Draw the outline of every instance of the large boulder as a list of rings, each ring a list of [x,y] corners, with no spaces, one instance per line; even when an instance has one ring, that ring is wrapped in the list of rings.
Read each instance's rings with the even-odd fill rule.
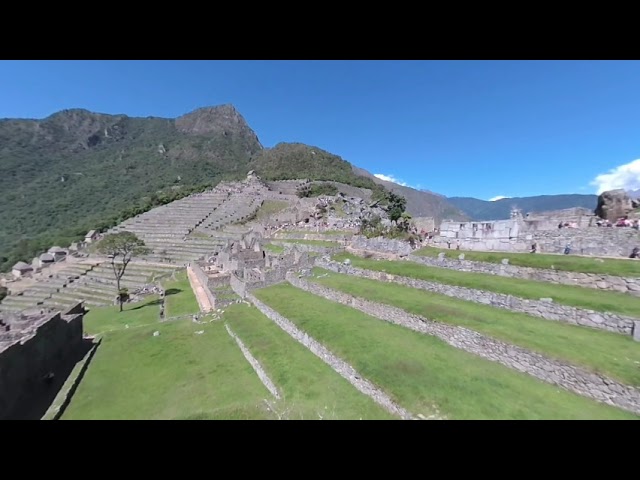
[[[625,216],[632,212],[633,208],[631,200],[625,190],[621,189],[614,190],[603,192],[598,198],[598,203],[594,213],[602,219],[613,221]]]

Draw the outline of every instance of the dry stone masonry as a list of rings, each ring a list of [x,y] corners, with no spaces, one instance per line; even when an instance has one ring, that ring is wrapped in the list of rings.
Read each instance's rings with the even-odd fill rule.
[[[607,275],[544,269],[511,265],[503,263],[499,264],[494,263],[454,259],[426,257],[413,255],[409,255],[407,259],[414,262],[436,267],[447,268],[464,272],[473,272],[498,275],[508,277],[519,278],[545,282],[578,286],[588,288],[626,293],[636,296],[640,296],[640,278],[632,278]]]
[[[449,285],[406,277],[394,275],[372,270],[363,269],[322,258],[316,260],[316,266],[339,273],[386,282],[392,282],[414,288],[431,291],[451,297],[461,299],[494,307],[527,314],[537,317],[610,331],[627,335],[633,335],[635,321],[639,323],[640,319],[556,304],[548,300],[530,300],[503,294],[468,288]]]
[[[264,370],[262,366],[240,339],[231,329],[228,324],[224,324],[228,333],[235,341],[245,357],[252,367],[263,384],[276,399],[280,399],[281,397],[275,385]]]
[[[511,265],[507,261],[499,264],[461,259],[452,259],[446,258],[442,255],[438,258],[418,256],[413,254],[413,250],[407,242],[382,238],[376,238],[368,239],[362,236],[354,236],[348,251],[362,256],[368,252],[389,254],[395,258],[403,258],[414,262],[436,267],[447,268],[464,272],[472,272],[489,274],[561,284],[572,285],[601,290],[621,292],[640,297],[640,278],[614,276],[610,275],[574,272],[550,269],[544,269]]]
[[[368,396],[390,413],[398,416],[404,419],[415,419],[413,415],[398,405],[384,392],[368,380],[364,378],[349,364],[332,353],[328,349],[304,332],[299,329],[289,320],[257,299],[251,294],[247,294],[246,298],[252,303],[266,316],[273,321],[283,330],[300,343],[306,347],[315,355],[327,364],[362,393]]]
[[[439,234],[433,239],[436,244],[444,245],[448,242],[460,242],[462,250],[522,252],[529,251],[532,243],[536,242],[540,253],[562,253],[566,244],[571,244],[572,252],[583,255],[628,257],[633,248],[640,245],[640,234],[638,230],[626,227],[618,227],[606,228],[597,226],[597,217],[588,209],[574,209],[524,216],[517,210],[512,211],[512,218],[508,220],[462,222],[448,221],[441,222]],[[561,224],[570,224],[570,228],[557,228]]]
[[[450,345],[524,373],[578,394],[640,415],[640,390],[586,370],[547,358],[542,355],[491,338],[465,328],[447,325],[432,321],[420,316],[410,314],[401,309],[355,297],[308,281],[291,272],[286,279],[294,286],[337,303],[349,306],[371,316],[426,334],[436,336]]]
[[[83,320],[84,308],[79,304],[67,310],[60,312],[25,315],[0,313],[0,420],[13,418],[23,406],[47,394],[51,382],[69,372],[75,363],[84,356],[83,345]]]

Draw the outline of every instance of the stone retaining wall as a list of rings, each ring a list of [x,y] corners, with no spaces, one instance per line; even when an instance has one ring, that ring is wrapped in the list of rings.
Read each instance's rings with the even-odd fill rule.
[[[416,315],[410,314],[401,309],[355,297],[308,281],[292,273],[287,276],[287,280],[296,287],[327,299],[356,309],[364,313],[418,332],[436,336],[450,345],[524,373],[578,394],[640,415],[640,390],[620,383],[605,377],[565,363],[547,358],[542,355],[485,336],[465,328],[441,324]]]
[[[325,246],[305,244],[288,242],[284,241],[272,240],[271,242],[272,244],[281,246],[285,248],[285,251],[290,251],[295,249],[301,252],[326,253],[334,254],[345,251],[345,247],[340,245],[332,246]]]
[[[254,304],[261,312],[297,341],[306,347],[315,355],[327,364],[362,393],[372,398],[375,402],[394,415],[397,415],[404,419],[414,419],[413,415],[399,406],[385,393],[373,384],[367,380],[350,365],[346,362],[333,354],[328,349],[304,332],[300,330],[290,321],[260,301],[251,294],[247,294],[247,300]]]
[[[382,252],[395,254],[401,256],[408,256],[413,250],[408,242],[401,240],[388,239],[381,237],[373,238],[369,239],[363,236],[357,235],[352,237],[351,244],[352,248],[360,250],[372,250]]]
[[[235,333],[231,329],[226,323],[225,327],[228,333],[235,341],[245,357],[252,367],[263,384],[276,399],[281,399],[280,395],[275,385],[264,370],[258,361]]]
[[[408,260],[426,265],[457,270],[465,272],[473,272],[498,275],[508,277],[520,278],[545,282],[570,285],[602,290],[626,293],[636,296],[640,296],[640,278],[619,277],[610,275],[574,272],[526,267],[504,264],[454,259],[428,257],[409,255]]]
[[[557,304],[550,301],[525,299],[508,295],[405,277],[372,270],[363,269],[324,259],[317,259],[314,265],[336,272],[380,281],[396,283],[410,287],[434,292],[451,297],[483,304],[503,309],[519,312],[549,320],[553,320],[610,331],[627,335],[633,335],[635,322],[640,323],[640,319]]]
[[[622,292],[636,296],[640,296],[640,277],[623,277],[601,274],[596,274],[536,268],[476,261],[418,256],[412,254],[413,251],[408,243],[403,241],[380,238],[370,239],[360,236],[356,236],[347,250],[352,253],[363,256],[366,252],[376,252],[403,257],[415,262],[431,266],[454,269],[459,271],[483,273],[562,284],[573,285],[601,290]]]

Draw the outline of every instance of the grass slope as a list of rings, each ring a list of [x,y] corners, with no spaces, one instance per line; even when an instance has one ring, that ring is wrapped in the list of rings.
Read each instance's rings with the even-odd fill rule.
[[[318,240],[296,239],[274,239],[273,242],[289,243],[316,246],[330,248],[338,247],[341,245],[338,241],[322,240]]]
[[[125,304],[123,312],[119,312],[118,306],[99,307],[91,308],[84,318],[84,330],[89,334],[94,335],[106,332],[145,325],[159,322],[160,306],[160,301],[158,295],[151,295],[141,302],[132,304]]]
[[[256,296],[288,318],[339,356],[350,363],[364,376],[395,397],[396,401],[415,414],[429,415],[437,409],[448,418],[455,419],[631,419],[637,417],[627,412],[580,397],[494,363],[453,348],[436,338],[418,333],[368,316],[348,307],[333,303],[297,289],[288,284],[280,284],[256,291]]]
[[[91,364],[62,419],[262,419],[271,417],[262,405],[262,400],[270,395],[248,363],[235,343],[226,332],[222,323],[199,325],[185,320],[108,333],[104,338]],[[151,335],[156,330],[160,332],[159,336]],[[205,331],[201,335],[195,331]]]
[[[568,255],[489,252],[468,251],[464,250],[460,251],[430,247],[425,247],[413,253],[418,256],[437,257],[440,252],[444,252],[446,258],[457,259],[460,253],[464,253],[466,260],[479,261],[493,263],[499,263],[506,257],[511,265],[544,269],[551,269],[574,272],[600,274],[627,277],[640,277],[640,262],[622,259],[592,258]]]
[[[339,254],[333,257],[339,261],[350,259],[353,266],[429,281],[494,292],[529,299],[552,298],[554,302],[561,304],[598,311],[616,313],[640,318],[640,301],[635,297],[618,292],[602,291],[578,286],[553,284],[544,282],[471,272],[462,272],[450,269],[427,266],[408,261],[394,261],[366,259],[350,254]]]
[[[228,321],[230,326],[260,363],[277,387],[283,397],[280,408],[288,411],[287,417],[291,419],[318,419],[320,414],[324,419],[387,419],[394,418],[366,396],[362,394],[303,346],[299,344],[255,308],[240,304],[225,308],[224,319]]]
[[[640,349],[632,337],[538,318],[520,313],[512,312],[413,288],[340,274],[316,268],[314,274],[327,274],[326,277],[310,279],[315,282],[355,296],[397,307],[411,313],[444,323],[465,327],[509,343],[609,376],[629,385],[640,386]]]
[[[168,280],[163,283],[165,290],[165,318],[199,313],[200,309],[196,298],[191,287],[186,271],[183,270],[175,274],[175,279]]]

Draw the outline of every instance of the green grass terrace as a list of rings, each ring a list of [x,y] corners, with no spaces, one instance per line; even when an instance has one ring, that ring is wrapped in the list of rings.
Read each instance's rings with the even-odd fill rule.
[[[341,245],[338,241],[318,240],[296,239],[274,239],[273,242],[285,243],[289,243],[307,245],[330,248],[340,247]]]
[[[378,419],[388,419],[395,418],[380,407],[368,397],[364,395],[317,357],[287,334],[255,308],[242,304],[236,304],[225,309],[224,318],[235,333],[260,363],[276,386],[283,398],[277,403],[281,412],[287,412],[288,419]]]
[[[428,246],[412,253],[418,256],[437,257],[439,253],[444,252],[445,258],[456,259],[460,253],[464,253],[466,260],[494,263],[500,263],[502,259],[508,259],[511,265],[544,269],[551,269],[574,272],[598,274],[627,277],[640,277],[640,261],[629,259],[617,259],[588,257],[569,255],[542,254],[495,252],[487,252],[460,250],[444,249]]]
[[[62,419],[275,419],[389,419],[393,417],[356,389],[318,358],[286,334],[254,308],[244,305],[234,305],[225,309],[224,319],[262,365],[276,385],[283,398],[276,400],[268,392],[220,321],[195,325],[190,319],[159,323],[157,297],[120,312],[114,307],[88,313],[87,329],[93,333],[101,333],[102,343]],[[193,296],[184,290],[174,294],[175,298]]]
[[[321,235],[330,236],[353,236],[356,232],[352,230],[326,230],[317,232],[313,229],[305,230],[300,229],[298,230],[285,230],[280,233],[287,234],[301,234],[299,235],[306,234]]]
[[[309,280],[331,288],[364,299],[396,307],[410,313],[443,323],[467,328],[508,343],[522,347],[549,357],[582,367],[595,373],[600,373],[627,385],[640,386],[640,349],[638,344],[629,336],[553,321],[483,305],[397,284],[356,277],[316,268],[312,270],[316,277]]]
[[[286,282],[255,291],[255,295],[354,367],[365,377],[390,394],[395,401],[415,415],[439,415],[449,419],[638,419],[635,415],[573,394],[501,365],[453,348],[437,338],[419,333],[369,316],[349,307],[331,302],[295,288]]]
[[[423,280],[516,296],[521,298],[537,300],[541,298],[552,298],[555,303],[597,311],[615,313],[640,318],[640,302],[638,298],[618,292],[602,291],[578,286],[553,284],[544,282],[471,272],[464,272],[443,268],[428,266],[409,261],[397,261],[366,259],[352,254],[341,253],[332,257],[338,261],[351,260],[353,266]]]

